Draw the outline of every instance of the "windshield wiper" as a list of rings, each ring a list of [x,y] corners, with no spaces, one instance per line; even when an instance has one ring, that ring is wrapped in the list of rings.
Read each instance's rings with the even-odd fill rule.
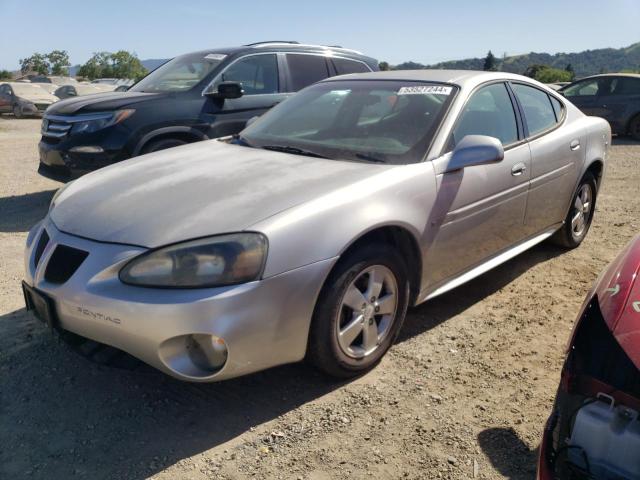
[[[294,154],[326,159],[327,157],[312,151],[307,150],[296,147],[291,146],[273,145],[267,145],[259,147],[264,149],[286,153]]]
[[[361,153],[356,153],[354,156],[359,159],[375,163],[387,163],[385,159],[377,157],[372,155]]]

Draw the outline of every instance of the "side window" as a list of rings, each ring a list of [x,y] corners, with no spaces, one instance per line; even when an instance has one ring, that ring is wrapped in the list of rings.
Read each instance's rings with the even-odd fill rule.
[[[579,82],[566,88],[562,90],[562,94],[566,97],[581,96],[594,96],[598,94],[599,86],[599,81],[600,80],[596,79]]]
[[[611,88],[611,95],[640,95],[640,79],[625,77],[617,77],[612,81]]]
[[[555,98],[551,96],[549,96],[556,117],[556,121],[558,122],[562,119],[563,113],[563,106],[561,102]]]
[[[346,59],[338,58],[332,58],[331,60],[335,67],[338,76],[339,75],[354,73],[362,73],[371,71],[366,65],[361,62]]]
[[[297,54],[287,54],[287,59],[292,83],[291,87],[293,91],[297,91],[319,81],[328,77],[329,73],[325,57],[317,55]]]
[[[278,76],[277,59],[275,54],[266,54],[262,55],[252,55],[239,60],[228,67],[221,75],[220,81],[232,81],[241,83],[246,95],[265,94],[277,93],[279,91],[278,84]]]
[[[518,140],[516,117],[512,102],[504,83],[496,83],[482,88],[473,94],[465,106],[454,129],[450,143],[452,147],[467,135],[485,135],[497,138],[501,141],[503,145],[508,145]]]
[[[0,95],[6,94],[7,93],[6,86],[7,85],[0,85]]]
[[[556,116],[549,97],[545,92],[536,88],[521,84],[513,83],[512,87],[523,109],[529,135],[532,136],[552,127],[556,124]]]

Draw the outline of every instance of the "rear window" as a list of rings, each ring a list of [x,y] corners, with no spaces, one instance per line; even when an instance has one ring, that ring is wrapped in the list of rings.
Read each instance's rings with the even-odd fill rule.
[[[371,71],[366,65],[361,62],[346,59],[338,58],[333,58],[332,61],[335,67],[338,76],[339,75],[354,73],[362,73]]]
[[[535,135],[554,126],[557,122],[555,112],[548,94],[536,88],[521,84],[513,83],[512,87],[523,109],[530,136]]]
[[[328,69],[325,57],[317,55],[297,54],[287,54],[287,59],[289,67],[291,79],[291,90],[297,91],[326,78],[329,77]]]

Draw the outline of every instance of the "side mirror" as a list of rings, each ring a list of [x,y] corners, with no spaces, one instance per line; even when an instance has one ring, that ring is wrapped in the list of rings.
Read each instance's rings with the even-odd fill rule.
[[[445,172],[450,172],[462,169],[470,166],[487,164],[501,161],[504,157],[504,149],[499,139],[493,137],[481,135],[467,135],[458,143],[453,151]]]
[[[237,82],[226,81],[219,84],[216,91],[210,90],[206,90],[205,95],[207,96],[220,99],[236,99],[242,97],[244,93],[241,83]]]

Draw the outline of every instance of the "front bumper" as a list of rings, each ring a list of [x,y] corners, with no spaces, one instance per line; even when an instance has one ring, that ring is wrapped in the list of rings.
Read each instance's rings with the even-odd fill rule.
[[[30,231],[25,252],[26,283],[51,297],[62,329],[123,350],[162,371],[182,380],[205,382],[227,379],[282,364],[300,361],[305,355],[310,322],[318,293],[336,258],[315,263],[259,281],[228,287],[182,290],[144,288],[125,285],[118,280],[118,271],[129,259],[145,250],[141,247],[92,241],[60,232],[48,217]],[[224,340],[227,348],[227,361],[215,374],[194,368],[186,343],[179,339],[193,334],[208,334]],[[48,281],[45,274],[50,260],[59,244],[90,253],[66,282],[60,284]],[[36,251],[43,228],[50,238],[43,251]],[[40,257],[37,266],[35,260],[38,253]]]
[[[82,153],[69,151],[74,145],[66,145],[70,142],[57,143],[51,143],[41,140],[39,144],[40,168],[39,172],[45,176],[55,175],[64,176],[80,175],[112,164],[124,159],[121,156],[121,152]]]

